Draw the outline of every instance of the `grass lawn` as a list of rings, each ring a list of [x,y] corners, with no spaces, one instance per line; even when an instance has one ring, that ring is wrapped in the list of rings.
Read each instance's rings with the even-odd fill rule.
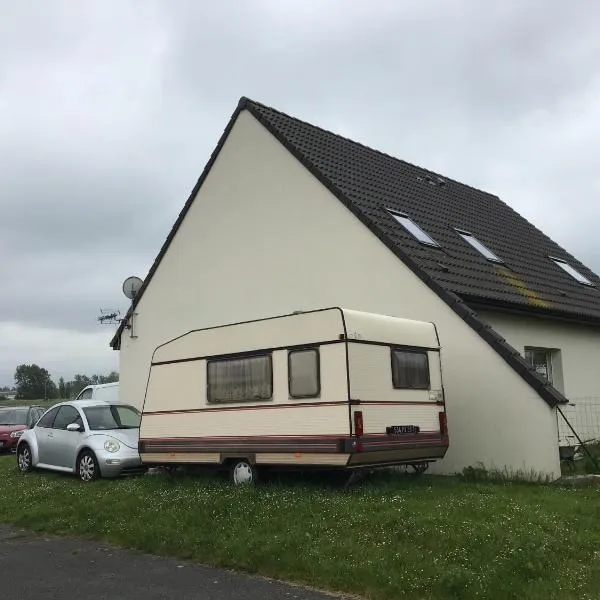
[[[65,401],[65,400],[54,399],[52,400],[44,400],[43,398],[38,400],[18,400],[16,399],[0,401],[0,408],[5,407],[28,406],[39,406],[47,408],[57,403]]]
[[[21,475],[15,469],[15,457],[0,458],[0,520],[40,531],[81,535],[152,553],[171,555],[335,590],[352,592],[374,599],[446,599],[455,598],[600,599],[600,491],[592,489],[576,490],[529,484],[471,483],[449,478],[378,477],[349,492],[317,478],[288,477],[252,488],[235,488],[217,478],[149,476],[84,484],[72,477],[40,472]]]

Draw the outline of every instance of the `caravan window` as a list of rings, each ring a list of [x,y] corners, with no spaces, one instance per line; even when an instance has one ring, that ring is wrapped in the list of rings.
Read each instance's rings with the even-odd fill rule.
[[[316,348],[290,351],[288,355],[289,391],[291,398],[299,398],[316,397],[320,395],[319,351]]]
[[[392,368],[393,386],[397,389],[429,389],[430,384],[429,373],[428,357],[426,352],[392,349]]]
[[[272,399],[273,386],[272,375],[272,356],[268,355],[256,355],[248,357],[227,359],[209,360],[207,367],[207,384],[208,402],[215,403],[238,402],[264,400]]]

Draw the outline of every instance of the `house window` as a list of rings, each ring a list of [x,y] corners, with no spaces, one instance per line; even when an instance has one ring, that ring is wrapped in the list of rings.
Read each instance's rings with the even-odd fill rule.
[[[420,242],[424,244],[436,247],[440,245],[434,240],[413,221],[405,214],[388,211],[394,218],[400,224],[414,237]]]
[[[207,364],[207,390],[208,402],[216,403],[241,402],[267,400],[271,399],[273,393],[272,358],[269,354],[238,358],[209,360]]]
[[[595,285],[583,275],[580,273],[568,263],[561,259],[550,257],[553,262],[581,284],[592,286]]]
[[[426,352],[409,351],[397,349],[392,349],[392,376],[394,389],[429,389],[430,385],[429,372],[428,357]]]
[[[552,350],[544,348],[539,348],[525,347],[525,358],[537,373],[545,378],[551,383],[553,383]]]
[[[320,383],[319,352],[317,348],[290,351],[288,355],[289,393],[292,398],[306,398],[319,396],[320,392]]]
[[[488,260],[493,262],[502,263],[503,261],[481,242],[471,233],[463,230],[456,229],[457,233],[468,243],[483,256]]]

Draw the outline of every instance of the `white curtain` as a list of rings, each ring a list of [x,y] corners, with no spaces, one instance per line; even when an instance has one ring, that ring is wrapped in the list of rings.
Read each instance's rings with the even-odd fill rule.
[[[270,399],[272,395],[272,367],[270,355],[264,355],[244,358],[212,361],[208,363],[208,396],[209,402],[238,402]]]

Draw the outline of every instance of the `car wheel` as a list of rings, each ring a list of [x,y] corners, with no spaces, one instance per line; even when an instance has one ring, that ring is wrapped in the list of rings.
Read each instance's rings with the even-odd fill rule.
[[[27,443],[23,443],[18,446],[17,453],[17,465],[20,472],[25,473],[30,471],[33,469],[31,449]]]
[[[255,466],[245,459],[236,459],[232,461],[230,468],[230,476],[231,480],[234,485],[251,485],[257,482],[257,471]]]
[[[77,462],[77,476],[84,482],[89,482],[98,479],[100,475],[100,469],[96,458],[93,452],[86,450],[79,455]]]

